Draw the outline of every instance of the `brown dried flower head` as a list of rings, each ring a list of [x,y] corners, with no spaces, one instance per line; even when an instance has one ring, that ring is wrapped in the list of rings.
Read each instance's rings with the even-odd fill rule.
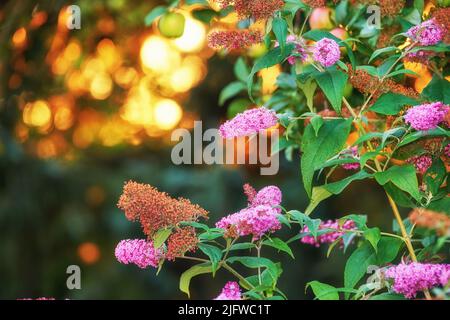
[[[171,227],[175,226],[184,221],[196,221],[201,217],[207,217],[209,212],[197,205],[191,203],[189,200],[182,198],[175,199],[170,197],[167,193],[158,191],[157,189],[147,184],[143,184],[131,181],[128,181],[125,185],[121,196],[118,203],[118,207],[124,211],[128,220],[139,220],[142,225],[145,234],[152,236],[158,230],[162,228]]]
[[[441,213],[421,208],[417,208],[412,211],[409,216],[410,221],[420,227],[437,230],[436,231],[438,234],[443,236],[446,235],[450,235],[450,217],[444,213]]]

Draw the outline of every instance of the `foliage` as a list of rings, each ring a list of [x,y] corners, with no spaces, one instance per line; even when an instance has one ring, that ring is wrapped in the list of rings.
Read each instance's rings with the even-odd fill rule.
[[[277,283],[283,270],[280,264],[261,256],[261,252],[274,249],[293,257],[291,247],[300,241],[313,244],[330,243],[329,253],[336,247],[352,250],[345,267],[342,287],[337,287],[314,280],[307,284],[318,299],[397,299],[402,297],[393,293],[392,281],[383,277],[383,270],[363,281],[375,266],[380,270],[400,261],[406,262],[445,261],[445,245],[448,241],[449,229],[439,232],[433,226],[401,218],[398,206],[425,211],[441,211],[445,221],[450,214],[447,179],[449,159],[448,103],[447,56],[449,49],[441,34],[433,34],[425,41],[425,33],[414,34],[415,26],[425,20],[424,29],[433,16],[438,11],[424,12],[424,1],[418,1],[400,8],[383,8],[382,29],[367,25],[364,2],[338,1],[337,5],[329,1],[327,8],[333,12],[332,18],[322,15],[319,19],[331,21],[317,21],[316,8],[310,8],[314,1],[285,1],[278,9],[270,11],[263,19],[256,19],[256,12],[241,12],[237,2],[220,1],[228,5],[211,7],[203,1],[198,2],[202,10],[212,10],[206,21],[211,24],[235,10],[241,19],[236,28],[258,28],[263,20],[264,46],[267,52],[253,60],[248,57],[248,48],[224,47],[223,53],[230,51],[239,53],[234,69],[237,80],[225,87],[220,96],[220,105],[237,101],[246,91],[255,105],[276,110],[284,137],[277,151],[301,150],[301,180],[310,200],[310,205],[302,211],[281,209],[277,218],[282,226],[298,233],[286,241],[274,236],[271,229],[262,236],[249,239],[237,233],[199,223],[189,224],[197,230],[201,257],[180,256],[199,262],[181,275],[180,289],[189,295],[189,283],[194,276],[226,270],[236,277],[244,291],[242,297],[246,299],[286,299]],[[394,229],[388,233],[375,226],[369,226],[363,214],[342,217],[336,225],[313,218],[314,210],[324,199],[341,194],[353,181],[370,181],[384,189],[393,213]],[[279,65],[282,71],[278,75],[276,85],[269,93],[264,91],[264,70]],[[318,52],[319,44],[324,38],[339,46],[337,60],[326,51]],[[438,113],[430,115],[419,112],[427,103],[444,115],[437,120]],[[427,71],[421,75],[410,69],[417,58]],[[151,23],[157,14],[167,12],[159,7],[147,15],[147,23]],[[435,290],[433,294],[442,298],[448,297],[448,286],[443,282],[444,290]],[[420,87],[415,79],[431,74],[425,86]],[[432,128],[423,131],[416,122],[427,122]],[[243,275],[235,268],[244,266],[250,275]],[[334,172],[344,172],[345,178],[336,180]],[[428,288],[422,288],[426,298],[432,298]],[[384,219],[393,219],[387,211]],[[153,238],[154,242],[161,246],[161,240]],[[203,21],[204,15],[196,15]],[[421,54],[427,58],[420,61]]]

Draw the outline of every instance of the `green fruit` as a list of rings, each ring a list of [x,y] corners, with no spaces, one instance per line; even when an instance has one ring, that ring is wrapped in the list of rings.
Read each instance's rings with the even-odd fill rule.
[[[170,12],[163,15],[160,19],[158,25],[159,30],[162,35],[169,38],[177,38],[183,35],[185,26],[185,17],[179,13]]]

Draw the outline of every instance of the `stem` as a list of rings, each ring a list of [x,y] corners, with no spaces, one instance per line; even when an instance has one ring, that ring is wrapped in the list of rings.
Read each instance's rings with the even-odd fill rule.
[[[417,262],[417,258],[414,251],[413,245],[412,245],[410,237],[406,230],[405,226],[400,215],[398,208],[396,204],[389,194],[386,193],[388,200],[401,231],[403,238],[413,262]],[[431,300],[431,296],[428,290],[427,289],[423,291],[427,300]]]
[[[234,269],[225,262],[224,263],[223,261],[222,266],[236,277],[243,283],[252,289],[254,289],[254,286],[250,283],[241,275]]]
[[[234,269],[230,266],[224,261],[221,264],[222,267],[227,270],[231,273],[237,278],[245,284],[252,289],[254,289],[254,286],[250,283],[240,274]],[[208,262],[210,261],[205,259],[187,256],[181,256],[183,257],[179,257],[179,258],[187,260],[202,262]]]
[[[303,23],[299,34],[302,35],[307,22],[310,15],[312,11],[311,9],[310,9],[305,17],[305,19]]]
[[[376,89],[370,94],[365,102],[361,108],[359,114],[360,117],[362,113],[368,105],[370,101],[374,95],[381,87],[381,86],[386,78],[401,59],[403,59],[407,54],[416,44],[416,42],[415,42],[412,44],[407,48],[405,50],[394,63],[390,66],[386,72],[380,80],[380,81],[376,87]]]
[[[262,267],[258,267],[258,279],[259,285],[262,285],[261,268]],[[261,255],[261,243],[260,243],[256,246],[257,256],[259,259]]]

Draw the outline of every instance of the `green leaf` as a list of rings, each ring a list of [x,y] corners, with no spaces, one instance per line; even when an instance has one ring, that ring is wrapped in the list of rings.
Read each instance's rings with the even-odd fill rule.
[[[282,240],[278,238],[271,238],[266,240],[262,243],[265,245],[270,246],[286,253],[292,257],[294,260],[295,258],[291,249],[287,243]]]
[[[433,161],[432,165],[426,172],[423,178],[427,186],[427,190],[431,192],[432,196],[437,194],[440,187],[444,181],[447,175],[447,173],[445,165],[441,159],[439,158],[438,158]]]
[[[348,79],[348,75],[340,70],[327,70],[320,73],[315,74],[315,78],[319,86],[322,90],[334,109],[340,114],[344,91],[344,89]]]
[[[153,237],[153,241],[155,249],[156,249],[160,248],[169,237],[172,233],[172,229],[170,228],[165,228],[157,231]]]
[[[229,251],[238,250],[244,250],[251,249],[256,247],[254,243],[247,242],[245,243],[238,243],[234,244],[230,247]],[[224,250],[225,252],[225,249]]]
[[[198,248],[206,255],[210,258],[213,276],[214,276],[218,266],[218,264],[222,258],[222,250],[214,246],[208,244],[200,243],[199,242],[198,247]]]
[[[305,212],[308,216],[317,206],[320,202],[328,198],[333,195],[336,195],[342,192],[348,185],[354,181],[359,180],[363,180],[372,176],[372,175],[364,171],[360,171],[355,174],[337,182],[332,183],[316,187],[313,188],[311,199],[309,204]]]
[[[307,105],[310,111],[314,110],[313,100],[314,96],[317,86],[316,82],[313,81],[313,79],[308,79],[305,83],[299,82],[298,87],[302,90],[304,94],[306,99]]]
[[[381,238],[381,233],[379,228],[375,227],[373,228],[371,228],[364,231],[364,236],[366,240],[368,240],[373,247],[376,253],[377,251],[378,253],[378,243]]]
[[[368,227],[366,225],[367,221],[367,217],[366,215],[362,215],[350,214],[352,215],[347,215],[341,218],[341,220],[347,221],[348,220],[352,220],[356,225],[359,230],[362,230]]]
[[[168,11],[167,7],[163,6],[158,6],[151,10],[145,17],[144,22],[146,26],[150,26],[153,22],[156,19]]]
[[[383,293],[381,294],[372,296],[369,300],[406,300],[406,299],[403,295],[391,293]]]
[[[445,79],[440,78],[439,75],[435,74],[432,79],[430,83],[423,90],[421,95],[426,99],[433,101],[440,101],[446,104],[450,104],[450,86],[449,82]]]
[[[388,237],[381,237],[378,243],[378,255],[374,250],[372,245],[369,241],[365,241],[362,245],[353,252],[347,261],[344,273],[344,286],[347,288],[354,288],[356,285],[367,272],[369,265],[383,265],[389,263],[395,259],[402,244],[400,239]]]
[[[286,43],[288,29],[288,26],[284,18],[282,18],[277,17],[273,19],[272,25],[272,29],[278,42],[281,49],[281,51],[283,54],[285,49]]]
[[[280,47],[274,48],[268,52],[262,57],[257,60],[256,61],[249,75],[247,80],[247,84],[248,94],[253,102],[252,94],[253,80],[254,75],[261,70],[267,68],[271,67],[284,61],[291,53],[295,45],[292,43],[286,44],[285,50],[282,52]]]
[[[321,116],[317,115],[310,119],[310,121],[312,126],[313,126],[316,136],[318,135],[318,131],[319,131],[324,122],[323,118]]]
[[[250,72],[247,65],[242,57],[239,57],[234,66],[234,73],[237,78],[241,81],[246,83]]]
[[[403,95],[394,93],[393,92],[389,92],[380,96],[374,104],[370,109],[370,110],[380,114],[387,115],[397,115],[405,105],[417,105],[418,101]]]
[[[398,48],[394,46],[390,46],[390,47],[383,48],[375,50],[372,54],[369,60],[369,63],[372,62],[375,58],[384,53],[395,51],[399,50],[398,49]]]
[[[424,8],[424,0],[414,0],[414,8],[416,8],[421,15],[422,15]]]
[[[309,219],[305,219],[305,223],[308,228],[310,234],[315,238],[317,237],[319,228],[321,224],[321,220],[319,219],[313,219],[307,218]]]
[[[211,9],[196,9],[198,10],[193,10],[192,13],[193,17],[198,20],[207,24],[209,24],[214,17],[218,16],[218,12],[215,11]]]
[[[384,185],[389,182],[391,182],[400,189],[410,194],[416,201],[420,202],[421,198],[421,195],[419,191],[417,176],[416,171],[413,165],[407,165],[403,166],[394,166],[383,172],[378,172],[374,174],[375,178],[380,185]]]
[[[179,287],[181,291],[185,293],[190,297],[190,295],[189,288],[191,279],[195,276],[212,272],[212,268],[210,263],[208,262],[209,263],[204,263],[196,265],[193,266],[184,272],[182,274],[180,278]]]
[[[245,90],[246,86],[244,83],[236,81],[237,82],[232,82],[225,87],[221,92],[219,98],[219,105],[222,106],[225,102],[227,100],[235,96],[240,92],[244,90]]]
[[[440,136],[445,136],[449,137],[450,136],[450,132],[439,127],[438,128],[430,130],[413,132],[405,136],[402,140],[398,145],[398,147],[400,147],[408,144],[425,137]]]
[[[227,258],[227,262],[231,263],[238,262],[245,266],[249,268],[257,268],[264,267],[269,273],[274,283],[275,283],[280,273],[279,271],[280,271],[278,267],[275,263],[270,260],[266,258],[262,258],[246,256],[238,256],[234,257]]]
[[[330,285],[316,281],[312,281],[308,283],[307,282],[306,288],[311,287],[317,299],[322,300],[339,300],[339,296],[338,292],[336,288]]]
[[[367,178],[372,177],[372,174],[370,174],[362,170],[357,173],[342,180],[328,184],[322,186],[331,193],[335,195],[340,194],[348,185],[354,181],[359,180],[363,180]]]
[[[356,285],[367,272],[369,265],[376,265],[376,257],[372,245],[366,240],[359,248],[355,249],[347,261],[344,272],[344,286],[347,288],[354,288]]]
[[[403,243],[401,239],[390,237],[383,236],[378,243],[378,252],[376,255],[376,265],[384,265],[391,262],[396,258],[401,247]]]
[[[301,160],[301,172],[305,189],[309,197],[311,198],[313,176],[315,171],[330,158],[341,151],[349,134],[352,122],[352,118],[345,120],[341,119],[326,121],[321,127],[317,135],[312,125],[310,124],[306,127],[302,141],[301,149],[303,153]]]

